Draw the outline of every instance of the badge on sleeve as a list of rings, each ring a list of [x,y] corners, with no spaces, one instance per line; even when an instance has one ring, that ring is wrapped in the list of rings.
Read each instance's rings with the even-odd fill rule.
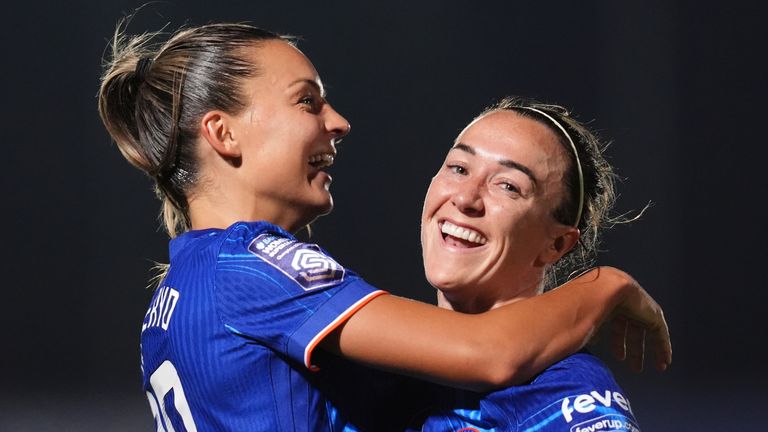
[[[290,278],[305,290],[310,290],[335,285],[343,281],[345,274],[345,269],[333,259],[322,252],[320,248],[314,244],[302,243],[298,241],[270,233],[263,233],[256,237],[248,247],[249,251]]]

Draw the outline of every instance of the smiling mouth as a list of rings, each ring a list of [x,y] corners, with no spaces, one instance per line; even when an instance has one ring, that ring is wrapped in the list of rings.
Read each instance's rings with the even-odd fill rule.
[[[317,154],[309,157],[308,162],[313,168],[320,169],[330,167],[334,162],[335,156],[330,153],[323,153]]]
[[[443,221],[440,225],[440,229],[444,239],[449,245],[469,248],[478,247],[487,243],[487,239],[478,232],[468,228],[460,227],[447,221]]]

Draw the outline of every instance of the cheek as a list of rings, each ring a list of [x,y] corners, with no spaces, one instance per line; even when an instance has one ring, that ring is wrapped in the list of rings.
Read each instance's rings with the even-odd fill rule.
[[[487,208],[489,219],[496,235],[507,243],[507,247],[514,251],[523,248],[527,248],[532,240],[538,236],[542,223],[542,216],[533,211],[531,208],[522,206],[516,202],[508,202],[503,205]]]
[[[438,175],[433,178],[430,184],[425,197],[422,213],[422,218],[423,220],[428,218],[434,214],[442,203],[446,201],[448,196],[450,195],[447,183]]]
[[[531,264],[535,259],[548,244],[549,240],[546,230],[546,217],[531,212],[521,216],[512,226],[510,224],[508,234],[506,237],[508,251],[508,259],[519,264]]]

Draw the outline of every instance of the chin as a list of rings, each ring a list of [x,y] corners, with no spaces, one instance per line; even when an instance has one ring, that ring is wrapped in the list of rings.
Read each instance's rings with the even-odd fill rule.
[[[334,207],[332,200],[320,207],[318,215],[321,216],[327,215],[327,214],[331,213]]]
[[[462,281],[458,280],[452,272],[447,272],[450,274],[445,274],[446,272],[431,272],[427,271],[426,274],[427,281],[435,288],[445,293],[449,293],[458,289],[465,285]]]
[[[314,202],[308,205],[311,212],[315,214],[315,218],[329,214],[334,208],[334,203],[331,195],[326,193],[326,195],[320,198],[320,197]]]

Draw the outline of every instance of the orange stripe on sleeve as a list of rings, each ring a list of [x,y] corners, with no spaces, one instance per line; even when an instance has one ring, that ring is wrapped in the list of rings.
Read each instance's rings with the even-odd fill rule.
[[[310,364],[311,356],[315,348],[325,337],[348,319],[369,302],[380,295],[388,294],[388,292],[382,290],[378,290],[370,293],[356,302],[352,305],[315,336],[310,342],[305,349],[304,356],[304,364],[309,370],[315,372],[319,370],[317,366]]]

